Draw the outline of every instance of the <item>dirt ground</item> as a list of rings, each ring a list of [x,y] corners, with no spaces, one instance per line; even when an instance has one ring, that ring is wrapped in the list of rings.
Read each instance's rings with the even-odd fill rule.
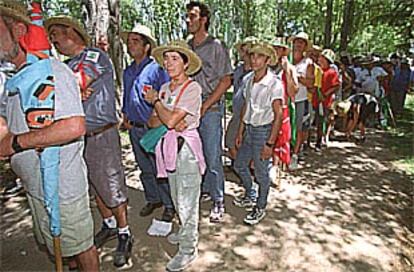
[[[413,219],[414,198],[413,177],[391,164],[399,157],[390,149],[386,133],[371,130],[365,144],[357,145],[337,137],[328,149],[319,154],[310,150],[298,171],[284,174],[279,191],[272,185],[266,219],[256,226],[248,226],[242,223],[246,212],[232,204],[233,197],[242,193],[242,189],[233,173],[226,166],[226,208],[225,221],[221,224],[212,224],[208,222],[209,204],[201,205],[199,259],[186,271],[299,271],[360,272],[379,271],[414,271],[414,232]],[[47,256],[37,245],[31,230],[31,216],[24,193],[12,196],[2,193],[1,198],[1,256],[0,271],[54,271],[54,265]],[[121,269],[127,271],[165,271],[165,265],[178,249],[163,238],[150,237],[145,233],[151,223],[151,216],[143,218],[137,214],[144,203],[142,188],[129,145],[124,142],[124,160],[129,188],[129,220],[135,239],[131,264]],[[116,271],[112,264],[112,253],[117,242],[111,241],[100,250],[101,271]],[[9,173],[0,173],[2,192],[13,178]],[[100,218],[94,207],[96,227],[100,225]],[[155,216],[160,216],[163,210],[157,209]]]

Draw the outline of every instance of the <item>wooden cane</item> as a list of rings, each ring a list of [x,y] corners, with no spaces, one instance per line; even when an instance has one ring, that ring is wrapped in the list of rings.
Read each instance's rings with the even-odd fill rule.
[[[60,236],[55,236],[57,237],[53,237],[53,243],[54,249],[55,261],[56,271],[59,272],[63,272],[63,264],[61,250],[61,243]]]

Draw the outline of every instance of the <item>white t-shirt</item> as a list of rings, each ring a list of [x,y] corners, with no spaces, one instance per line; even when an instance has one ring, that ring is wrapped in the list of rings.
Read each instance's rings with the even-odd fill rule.
[[[294,65],[296,69],[297,75],[297,77],[306,77],[306,74],[308,66],[312,64],[312,60],[308,58],[303,58],[300,62]],[[299,82],[298,84],[299,88],[298,92],[295,97],[295,102],[299,102],[307,100],[307,87],[302,84]]]
[[[274,100],[279,99],[283,100],[283,87],[282,83],[275,74],[268,69],[266,75],[258,83],[253,83],[254,74],[253,72],[245,76],[242,85],[243,96],[245,97],[247,105],[245,114],[242,120],[246,123],[256,127],[271,124],[274,119],[274,115],[272,105]]]

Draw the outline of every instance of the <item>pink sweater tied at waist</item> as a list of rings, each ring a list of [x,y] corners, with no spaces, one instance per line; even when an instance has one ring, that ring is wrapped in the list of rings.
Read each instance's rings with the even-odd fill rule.
[[[187,143],[197,159],[200,172],[202,176],[205,172],[206,166],[204,158],[201,140],[197,130],[195,129],[190,130],[186,130],[182,132],[178,132],[172,129],[167,131],[167,132],[163,137],[158,143],[155,150],[157,173],[157,178],[163,178],[167,177],[167,171],[171,172],[176,170],[176,166],[178,143],[177,139],[179,136],[183,137],[186,143]],[[162,145],[162,141],[164,141]]]

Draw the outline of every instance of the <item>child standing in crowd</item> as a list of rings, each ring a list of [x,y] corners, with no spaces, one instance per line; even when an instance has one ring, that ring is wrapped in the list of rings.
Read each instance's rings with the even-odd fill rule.
[[[278,136],[282,121],[282,113],[283,87],[281,82],[273,72],[267,67],[276,63],[276,54],[273,48],[267,43],[261,42],[256,44],[251,48],[250,52],[252,72],[245,76],[241,87],[245,100],[241,114],[241,119],[236,144],[238,151],[234,165],[235,170],[241,178],[245,190],[245,207],[254,208],[245,216],[244,223],[253,225],[258,223],[264,218],[270,184],[269,170],[270,166],[270,159],[273,153],[274,144]],[[256,197],[256,193],[252,187],[252,179],[249,166],[251,160],[253,160],[255,181],[259,184],[259,192],[257,200],[257,204],[253,206]]]

